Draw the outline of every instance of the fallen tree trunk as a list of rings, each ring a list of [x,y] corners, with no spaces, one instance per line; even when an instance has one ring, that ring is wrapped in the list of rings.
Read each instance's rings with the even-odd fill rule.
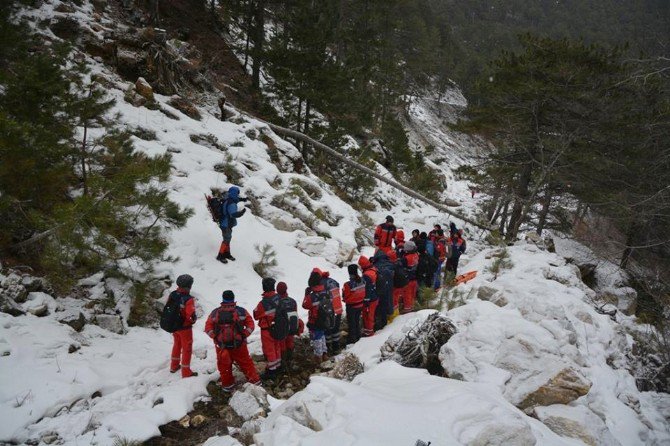
[[[316,148],[325,152],[337,159],[354,168],[362,171],[414,198],[430,205],[452,216],[479,228],[490,231],[491,227],[485,225],[450,209],[445,205],[432,200],[397,182],[382,175],[374,170],[360,164],[352,160],[330,147],[300,132],[273,124],[251,116],[254,119],[266,124],[276,133],[282,135],[291,137],[309,144]]]

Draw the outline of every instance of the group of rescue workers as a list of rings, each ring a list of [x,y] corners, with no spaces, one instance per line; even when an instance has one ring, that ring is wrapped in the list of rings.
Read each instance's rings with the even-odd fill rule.
[[[375,254],[371,257],[360,256],[357,263],[348,266],[349,279],[342,287],[325,271],[314,267],[308,278],[302,305],[308,312],[307,326],[315,360],[318,364],[341,350],[341,319],[346,313],[347,333],[347,344],[355,343],[362,337],[372,336],[398,315],[414,311],[419,287],[441,288],[442,267],[455,277],[460,256],[466,248],[463,232],[450,222],[448,237],[437,223],[429,233],[413,230],[411,238],[406,241],[404,231],[395,227],[393,217],[387,216],[385,222],[377,226],[374,235]],[[231,367],[236,364],[250,383],[260,384],[261,380],[273,380],[281,373],[291,369],[296,337],[303,333],[305,325],[298,316],[296,300],[289,296],[287,284],[266,276],[262,281],[262,293],[260,301],[251,314],[236,304],[234,291],[223,291],[221,305],[209,314],[204,330],[214,341],[223,391],[231,392],[236,387]],[[192,327],[196,320],[195,303],[190,293],[194,278],[186,274],[177,277],[176,290],[171,293],[162,316],[161,326],[172,333],[174,338],[170,368],[171,373],[181,371],[182,377],[198,376],[190,367],[192,348]],[[237,211],[237,202],[242,201],[237,187],[230,187],[226,198],[217,204],[226,221],[221,225],[222,216],[212,216],[219,219],[224,239],[217,260],[235,260],[230,254],[232,229],[245,211]],[[246,340],[255,328],[254,319],[261,330],[262,351],[267,363],[264,373],[260,376],[248,351]],[[172,325],[164,320],[170,318],[170,308],[174,319]]]

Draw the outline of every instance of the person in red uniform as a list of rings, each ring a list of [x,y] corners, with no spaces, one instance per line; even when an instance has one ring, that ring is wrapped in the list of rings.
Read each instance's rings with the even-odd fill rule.
[[[438,229],[435,240],[435,248],[437,255],[438,264],[434,276],[434,281],[433,286],[436,292],[440,289],[441,285],[441,279],[442,267],[445,261],[449,256],[449,247],[447,243],[447,240],[442,229]]]
[[[397,230],[395,240],[394,238],[395,249],[395,253],[399,259],[404,254],[405,236],[404,231],[402,230]],[[390,253],[389,256],[390,258]]]
[[[282,363],[288,368],[290,368],[293,356],[293,352],[295,347],[295,335],[288,335],[285,339],[279,342],[282,359]],[[278,282],[276,287],[277,293],[280,299],[287,299],[291,301],[291,308],[295,308],[297,312],[297,302],[288,295],[287,286],[286,282]],[[304,324],[302,320],[298,318],[298,335],[301,335],[304,331]]]
[[[254,331],[254,322],[250,314],[243,308],[236,305],[233,291],[227,290],[222,293],[222,301],[221,306],[212,311],[205,324],[205,332],[214,341],[217,359],[217,367],[220,373],[221,386],[225,392],[232,392],[235,386],[235,381],[231,370],[234,362],[245,376],[248,382],[256,385],[260,384],[260,379],[252,359],[248,351],[246,338]]]
[[[281,364],[281,343],[271,336],[270,329],[273,323],[277,306],[278,306],[279,296],[275,290],[275,279],[268,277],[262,280],[262,288],[263,290],[262,299],[253,311],[253,317],[258,321],[258,325],[261,330],[261,340],[263,353],[267,362],[267,367],[261,377],[264,380],[271,380],[277,377]]]
[[[403,314],[413,311],[414,307],[414,303],[417,295],[417,268],[419,260],[419,257],[417,253],[417,248],[414,242],[408,241],[405,245],[405,256],[400,260],[406,271],[408,282],[403,292],[403,304],[400,312]]]
[[[378,249],[382,249],[386,252],[392,248],[392,244],[396,236],[396,229],[393,217],[389,215],[386,217],[385,222],[377,226],[374,235],[374,244]]]
[[[392,297],[393,307],[393,311],[388,317],[389,324],[399,313],[399,308],[400,302],[404,300],[403,297],[408,283],[406,270],[402,262],[402,256],[400,260],[394,251],[389,257],[389,260],[393,263],[394,267],[393,292]]]
[[[378,298],[375,285],[377,281],[377,271],[368,258],[364,256],[360,256],[358,263],[363,272],[363,278],[366,284],[365,291],[366,289],[363,307],[363,324],[362,335],[365,337],[374,335],[375,314],[378,303]]]
[[[171,293],[168,299],[178,299],[180,306],[181,328],[173,333],[173,344],[170,367],[170,372],[175,373],[180,370],[183,378],[199,375],[192,371],[190,367],[192,352],[193,338],[192,327],[196,320],[195,305],[195,299],[189,294],[194,281],[193,277],[187,274],[179,276],[176,281],[177,289]]]
[[[348,265],[349,281],[344,284],[342,294],[346,307],[346,313],[348,329],[347,343],[351,344],[357,342],[360,338],[362,334],[361,328],[362,317],[362,313],[364,305],[364,300],[366,296],[366,282],[359,274],[357,264]]]

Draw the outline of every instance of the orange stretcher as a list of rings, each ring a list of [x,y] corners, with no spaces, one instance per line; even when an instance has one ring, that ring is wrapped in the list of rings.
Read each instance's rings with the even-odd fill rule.
[[[466,283],[476,277],[477,273],[477,271],[471,271],[466,273],[459,275],[454,279],[453,283],[454,287],[460,284]]]

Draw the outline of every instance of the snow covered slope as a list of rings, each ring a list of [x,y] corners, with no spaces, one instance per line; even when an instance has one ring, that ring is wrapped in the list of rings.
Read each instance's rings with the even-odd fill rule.
[[[328,270],[341,284],[346,278],[346,263],[357,258],[356,235],[363,214],[342,201],[307,169],[300,171],[300,153],[258,121],[238,116],[224,123],[202,108],[202,120],[193,120],[168,104],[169,98],[155,95],[159,106],[152,110],[123,101],[129,85],[89,58],[93,70],[107,79],[110,96],[116,98],[120,125],[151,135],[135,141],[138,148],[150,154],[172,153],[174,171],[169,183],[172,199],[195,210],[186,227],[171,234],[170,254],[179,259],[157,266],[158,273],[173,278],[187,272],[195,277],[194,292],[201,318],[195,326],[193,367],[201,376],[184,380],[167,372],[172,337],[159,330],[121,326],[122,335],[90,323],[80,333],[57,321],[70,314],[92,315],[84,303],[104,298],[105,287],[116,290],[116,308],[125,319],[129,310],[124,288],[99,274],[85,283],[91,294],[85,299],[53,299],[42,294],[29,295],[24,307],[41,303],[47,305],[51,314],[45,317],[0,315],[0,442],[111,445],[116,437],[144,440],[159,433],[158,426],[183,416],[198,398],[206,397],[206,383],[217,378],[212,342],[203,334],[204,316],[218,305],[222,290],[234,289],[240,304],[250,310],[259,301],[262,281],[251,266],[260,257],[253,246],[269,242],[277,253],[276,278],[288,282],[289,292],[299,300],[312,267]],[[351,383],[321,377],[271,412],[256,440],[258,445],[412,445],[418,438],[436,445],[469,444],[592,444],[615,445],[670,444],[670,402],[667,395],[637,391],[625,356],[632,343],[622,326],[593,310],[588,290],[563,258],[522,242],[508,250],[512,266],[496,275],[488,271],[499,253],[496,248],[485,248],[472,232],[461,270],[479,269],[479,277],[443,298],[458,307],[448,312],[460,331],[442,348],[442,362],[451,379],[435,377],[391,363],[379,363],[379,347],[389,338],[397,338],[427,316],[428,311],[400,317],[382,332],[351,347],[368,369]],[[254,196],[253,206],[235,228],[232,250],[238,261],[224,266],[214,260],[221,234],[206,212],[203,195],[213,187],[226,188],[233,183],[222,171],[231,173],[231,165],[239,174],[243,195]],[[395,208],[370,213],[375,223],[391,212],[406,232],[449,221],[435,210],[392,192]],[[438,129],[440,119],[429,106],[413,109],[424,130],[443,142],[453,136]],[[451,144],[432,144],[457,161],[451,168],[467,161],[469,142],[453,140]],[[476,202],[469,200],[466,182],[452,181],[448,194],[473,212]],[[258,330],[251,337],[251,350],[259,353]],[[53,4],[45,4],[43,14],[52,14]]]

